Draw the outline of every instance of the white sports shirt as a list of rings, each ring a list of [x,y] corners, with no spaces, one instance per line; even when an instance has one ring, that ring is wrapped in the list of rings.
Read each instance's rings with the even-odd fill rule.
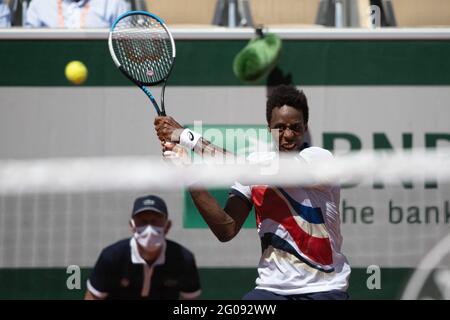
[[[340,231],[340,216],[339,212],[340,190],[339,186],[291,187],[287,188],[264,185],[244,186],[236,182],[229,192],[246,200],[255,207],[257,227],[262,246],[262,254],[258,268],[257,289],[262,289],[283,295],[292,295],[333,290],[347,290],[350,267],[345,256],[341,253],[342,237]],[[309,163],[313,163],[318,160],[329,160],[334,158],[328,150],[317,147],[306,147],[299,154],[300,158]]]

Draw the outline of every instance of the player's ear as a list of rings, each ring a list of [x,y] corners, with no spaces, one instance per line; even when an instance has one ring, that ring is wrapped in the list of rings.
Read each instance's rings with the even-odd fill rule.
[[[166,236],[169,231],[172,225],[172,223],[170,219],[168,219],[166,223],[166,227],[165,225],[164,232]]]

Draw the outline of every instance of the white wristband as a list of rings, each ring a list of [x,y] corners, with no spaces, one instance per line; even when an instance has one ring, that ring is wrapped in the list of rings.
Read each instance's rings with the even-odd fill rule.
[[[185,129],[184,129],[180,135],[180,145],[189,149],[189,150],[193,150],[195,146],[199,140],[202,136],[199,134],[187,128]]]

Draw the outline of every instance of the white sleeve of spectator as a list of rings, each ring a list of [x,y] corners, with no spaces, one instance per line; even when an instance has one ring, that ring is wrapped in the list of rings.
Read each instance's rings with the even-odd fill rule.
[[[42,24],[40,18],[39,20],[39,15],[38,8],[40,4],[40,1],[39,1],[34,0],[30,2],[26,12],[26,16],[25,18],[24,25],[27,27],[42,27]]]
[[[128,2],[124,0],[119,0],[117,4],[117,17],[118,17],[126,12],[130,11],[131,9],[131,4]]]
[[[180,297],[185,300],[197,299],[201,294],[202,292],[202,290],[200,289],[194,292],[181,292],[180,290]]]
[[[92,285],[88,279],[87,281],[87,288],[91,293],[92,294],[96,297],[101,299],[105,299],[108,295],[108,293],[99,291],[100,290],[95,289]]]
[[[10,13],[9,8],[7,4],[1,3],[4,1],[0,1],[0,27],[10,27],[11,23],[10,22]]]

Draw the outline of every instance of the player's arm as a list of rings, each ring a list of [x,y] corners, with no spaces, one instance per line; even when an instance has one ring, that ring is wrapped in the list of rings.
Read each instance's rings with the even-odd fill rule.
[[[225,242],[230,240],[239,232],[251,209],[251,204],[235,194],[231,194],[223,210],[216,199],[212,196],[208,190],[197,185],[188,189],[195,205],[205,221],[216,236],[220,241]],[[166,158],[166,151],[174,152],[180,157],[185,156],[185,149],[176,146],[172,143],[164,143],[165,156]]]
[[[237,196],[231,195],[223,209],[214,197],[204,188],[194,187],[189,190],[194,203],[202,216],[212,231],[220,241],[225,242],[230,240],[239,232],[251,209],[244,200]],[[164,142],[169,142],[179,143],[181,134],[184,128],[171,117],[157,117],[154,122],[158,137],[164,147]],[[197,153],[203,156],[210,156],[212,157],[231,154],[219,147],[200,137],[197,141],[192,149]]]
[[[156,117],[154,123],[157,134],[162,144],[165,142],[170,142],[179,143],[183,145],[182,137],[181,136],[185,128],[182,126],[171,117],[166,116],[162,117]],[[210,157],[223,156],[235,156],[227,151],[213,144],[207,140],[200,136],[194,145],[190,147],[193,151],[202,156]]]
[[[231,240],[239,232],[251,209],[244,200],[237,196],[231,195],[228,200],[224,208],[222,208],[214,197],[206,189],[192,188],[189,191],[194,202],[198,210],[207,224],[215,235],[222,243]]]

